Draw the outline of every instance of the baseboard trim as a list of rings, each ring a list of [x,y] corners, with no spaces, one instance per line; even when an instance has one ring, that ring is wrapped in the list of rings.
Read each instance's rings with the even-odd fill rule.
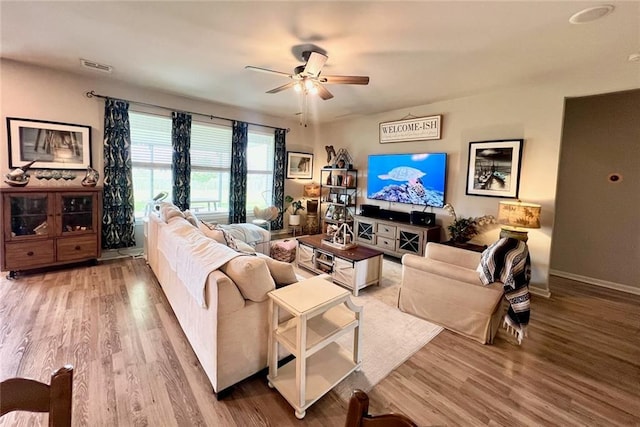
[[[549,289],[545,289],[532,286],[529,286],[529,292],[534,295],[539,296],[546,298],[550,298],[551,297],[551,293]]]
[[[640,295],[640,288],[608,281],[603,280],[561,271],[557,270],[551,269],[549,274],[555,276],[577,281],[593,285],[624,292],[636,295]]]

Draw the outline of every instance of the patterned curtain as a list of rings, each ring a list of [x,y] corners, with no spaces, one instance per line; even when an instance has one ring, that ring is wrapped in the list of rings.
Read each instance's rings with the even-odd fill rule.
[[[246,199],[247,177],[247,158],[248,132],[248,124],[244,122],[233,121],[232,146],[232,155],[230,184],[229,219],[229,224],[238,223],[242,223],[246,221]]]
[[[283,228],[284,189],[285,171],[286,141],[286,135],[287,131],[284,129],[275,129],[275,155],[274,166],[273,189],[273,197],[272,204],[277,207],[280,213],[276,219],[271,222],[271,230],[279,230]]]
[[[190,142],[192,117],[188,114],[179,112],[174,112],[172,122],[172,139],[173,153],[172,157],[173,197],[173,203],[183,211],[189,209],[190,195],[190,175],[191,171],[190,152]]]
[[[130,130],[128,111],[129,105],[126,101],[108,98],[105,102],[104,127],[104,174],[102,232],[102,247],[108,249],[114,249],[135,246],[134,218],[134,205],[132,181],[131,147]]]

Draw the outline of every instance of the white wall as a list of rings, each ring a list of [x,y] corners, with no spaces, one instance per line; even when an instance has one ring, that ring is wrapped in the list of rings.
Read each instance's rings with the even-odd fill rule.
[[[520,200],[542,204],[541,228],[529,231],[528,245],[532,256],[532,292],[549,296],[548,280],[551,240],[555,210],[556,187],[563,116],[564,97],[591,93],[598,93],[640,86],[640,82],[631,71],[628,76],[618,76],[620,80],[583,81],[578,78],[565,82],[553,82],[545,86],[518,88],[429,104],[388,112],[374,116],[356,118],[322,126],[316,137],[316,154],[323,154],[325,144],[333,144],[336,148],[346,148],[354,159],[355,167],[362,172],[358,180],[359,194],[358,204],[364,203],[379,204],[388,209],[408,211],[413,208],[408,205],[366,200],[366,179],[367,155],[381,153],[448,152],[447,187],[445,201],[453,205],[458,215],[467,216],[497,215],[498,198],[471,196],[465,194],[469,142],[498,139],[524,139],[519,196]],[[443,115],[442,140],[379,144],[378,126],[380,122],[402,119],[409,114],[416,116]],[[497,226],[472,240],[477,243],[488,244],[498,239],[499,230]],[[442,209],[436,208],[437,222],[445,227],[452,221]]]
[[[7,141],[6,117],[16,117],[88,125],[92,127],[92,152],[93,166],[103,175],[103,152],[102,143],[103,135],[104,103],[102,99],[94,98],[90,99],[85,96],[86,92],[92,90],[99,94],[179,109],[272,126],[292,129],[287,135],[287,149],[312,152],[314,148],[308,135],[313,129],[301,127],[295,119],[288,120],[259,113],[149,90],[121,83],[101,74],[85,73],[76,75],[23,64],[7,60],[0,60],[0,112],[2,116],[0,135],[1,141]],[[8,170],[8,145],[4,142],[0,147],[0,172],[3,176]],[[299,183],[292,180],[285,180],[285,194],[302,194]],[[55,185],[78,185],[85,174],[80,172],[76,180],[67,182],[59,181]],[[28,186],[51,185],[51,181],[33,179]],[[156,110],[168,115],[168,111]],[[7,185],[1,182],[2,187]]]

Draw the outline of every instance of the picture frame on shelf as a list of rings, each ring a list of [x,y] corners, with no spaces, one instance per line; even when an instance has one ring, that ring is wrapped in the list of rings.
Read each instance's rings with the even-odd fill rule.
[[[506,139],[504,140],[478,141],[469,143],[469,156],[468,161],[466,195],[470,195],[505,198],[518,198],[523,145],[524,139]]]
[[[335,211],[335,205],[329,205],[325,213],[325,219],[329,220],[333,220],[334,215]]]
[[[339,195],[338,196],[338,202],[342,204],[348,205],[350,204],[350,200],[351,198],[349,194],[341,194]]]
[[[91,166],[91,127],[86,125],[20,118],[8,117],[7,124],[9,167],[14,168],[23,166],[35,160],[32,169],[54,169],[81,170]]]
[[[307,153],[288,151],[287,153],[286,176],[287,179],[312,179],[313,175],[313,154]]]

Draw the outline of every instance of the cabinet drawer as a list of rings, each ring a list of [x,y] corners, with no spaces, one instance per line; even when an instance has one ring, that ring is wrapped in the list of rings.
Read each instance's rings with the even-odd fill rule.
[[[386,237],[395,238],[397,228],[394,226],[383,224],[377,224],[377,229],[376,234],[379,236]]]
[[[87,236],[57,239],[57,261],[63,261],[79,260],[86,259],[97,258],[98,254],[97,247],[97,236],[91,235],[92,236]]]
[[[53,263],[55,258],[54,251],[54,245],[52,240],[41,240],[37,241],[14,243],[5,243],[5,266],[7,270],[17,270],[49,264]]]
[[[395,251],[396,247],[396,242],[395,238],[383,237],[378,236],[377,239],[376,246],[381,249],[379,250],[384,250]]]

